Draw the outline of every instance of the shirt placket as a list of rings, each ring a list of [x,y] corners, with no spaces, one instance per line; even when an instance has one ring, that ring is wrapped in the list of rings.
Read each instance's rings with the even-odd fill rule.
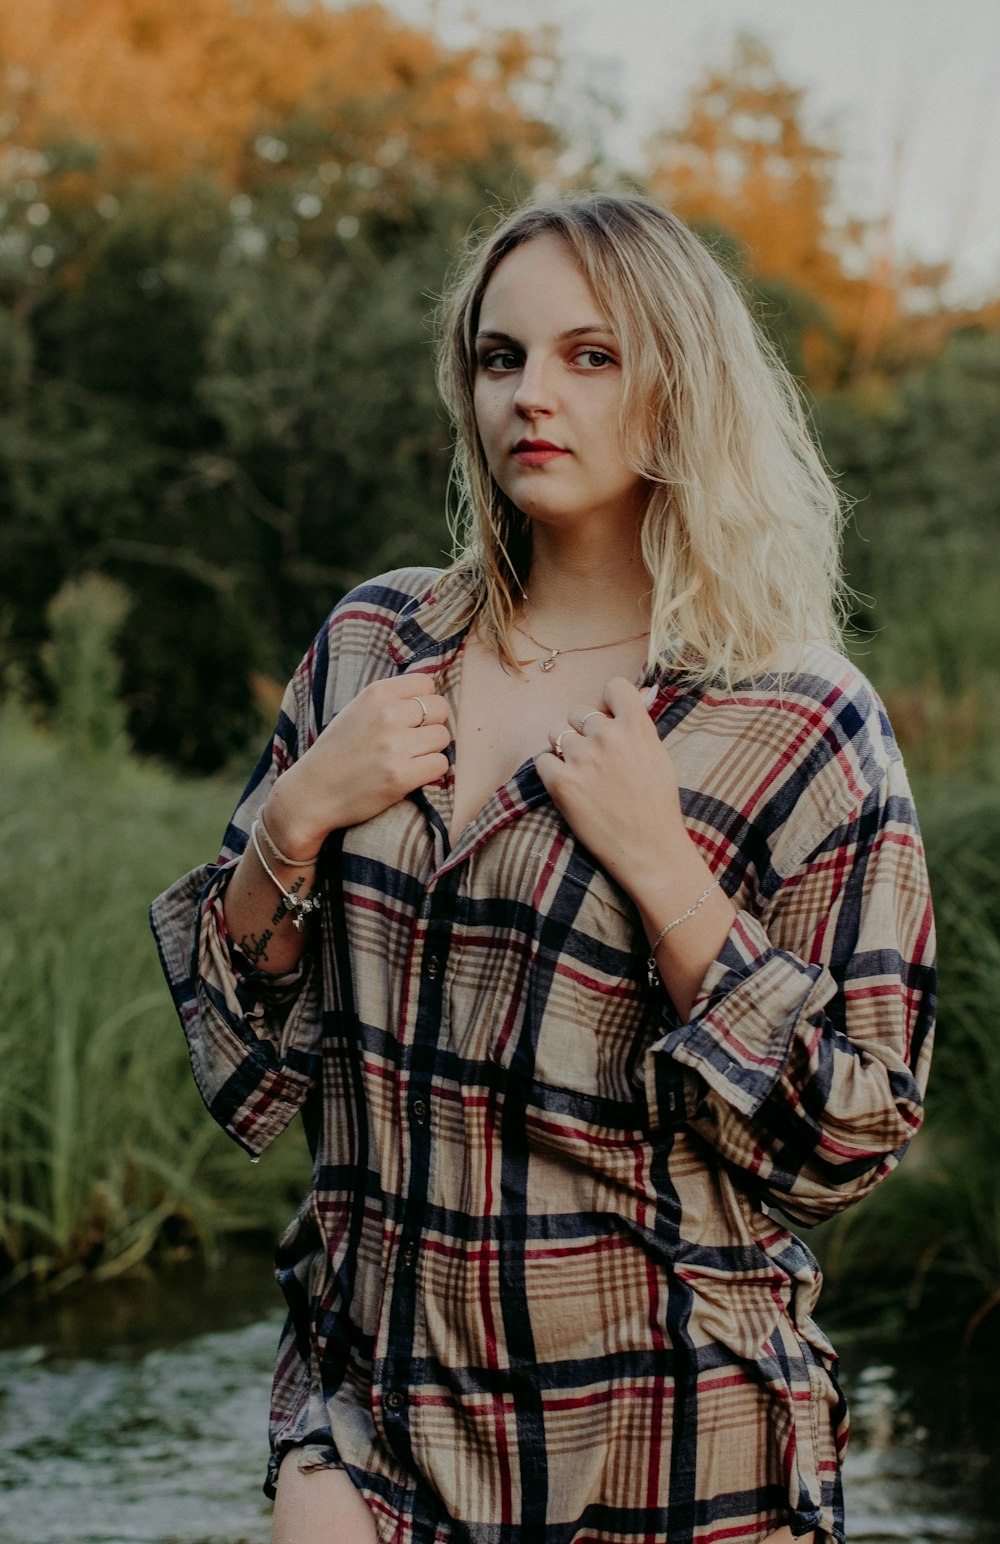
[[[434,874],[426,886],[414,932],[408,967],[407,1038],[402,1060],[400,1102],[401,1187],[392,1230],[387,1237],[383,1261],[385,1292],[377,1355],[381,1366],[381,1402],[384,1433],[397,1456],[408,1464],[412,1459],[410,1439],[411,1399],[421,1380],[412,1358],[417,1321],[417,1275],[428,1207],[432,1199],[436,1156],[433,1081],[439,1043],[447,1031],[447,982],[462,874],[455,868],[445,875]]]

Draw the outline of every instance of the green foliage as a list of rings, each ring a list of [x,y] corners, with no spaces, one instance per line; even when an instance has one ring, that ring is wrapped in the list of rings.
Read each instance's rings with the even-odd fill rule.
[[[0,388],[0,604],[9,615],[7,649],[44,699],[49,687],[39,665],[44,609],[62,581],[87,568],[123,580],[135,602],[122,660],[130,736],[138,748],[203,771],[241,760],[259,728],[248,680],[255,671],[284,679],[330,607],[350,585],[380,569],[441,554],[450,547],[444,512],[450,437],[435,395],[429,314],[445,269],[484,196],[470,185],[402,210],[351,214],[346,194],[313,220],[302,195],[270,187],[230,202],[206,184],[157,195],[139,186],[125,195],[115,217],[92,233],[82,277],[71,259],[29,291],[0,283],[0,357],[9,367]]]
[[[255,1168],[208,1118],[194,1088],[182,1033],[167,997],[146,917],[149,898],[186,868],[214,853],[236,794],[225,783],[188,784],[122,757],[98,764],[67,760],[58,746],[8,709],[0,721],[0,775],[5,791],[0,846],[8,892],[16,898],[0,943],[0,1277],[8,1287],[28,1277],[68,1282],[85,1270],[104,1277],[124,1270],[154,1249],[199,1242],[204,1246],[230,1227],[275,1229],[297,1200],[303,1183],[304,1144],[290,1140]]]
[[[922,827],[927,847],[938,931],[940,1011],[926,1125],[900,1171],[859,1208],[842,1215],[819,1234],[819,1249],[838,1314],[869,1330],[880,1316],[884,1329],[899,1333],[919,1313],[965,1324],[968,1339],[975,1333],[982,1316],[1000,1302],[1000,1148],[994,1139],[1000,1105],[1000,1040],[995,1031],[996,1004],[1000,993],[1000,791],[944,784],[922,801]]]
[[[954,338],[940,358],[889,390],[826,398],[817,405],[817,423],[825,454],[856,506],[844,549],[849,580],[860,596],[855,618],[859,661],[883,692],[913,773],[938,776],[1000,776],[1000,746],[995,727],[1000,707],[1000,555],[995,536],[1000,475],[1000,437],[996,433],[1000,388],[1000,335],[971,332]]]

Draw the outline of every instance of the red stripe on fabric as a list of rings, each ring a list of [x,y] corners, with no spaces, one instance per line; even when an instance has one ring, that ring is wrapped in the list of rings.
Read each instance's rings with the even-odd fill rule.
[[[637,1000],[640,995],[637,985],[633,982],[622,980],[616,983],[603,982],[593,976],[584,974],[577,969],[560,961],[555,968],[555,974],[572,980],[590,990],[609,997],[626,1000]]]
[[[773,1067],[781,1069],[784,1064],[781,1058],[773,1054],[759,1054],[754,1052],[732,1033],[727,1030],[724,1023],[713,1014],[705,1015],[703,1023],[711,1028],[726,1045],[734,1050],[736,1055],[758,1067]]]
[[[695,1544],[716,1544],[716,1541],[746,1537],[746,1527],[742,1524],[731,1527],[716,1529],[706,1533],[698,1532],[695,1539]],[[754,1520],[754,1536],[758,1538],[758,1528],[765,1528],[772,1532],[781,1527],[783,1519],[776,1513],[772,1518],[766,1518],[762,1520]]]
[[[629,1248],[630,1242],[626,1236],[613,1235],[609,1237],[591,1237],[581,1241],[574,1247],[568,1245],[545,1247],[524,1246],[525,1259],[529,1263],[584,1256],[589,1257],[601,1253]],[[449,1243],[441,1236],[427,1235],[423,1247],[425,1251],[446,1259],[468,1259],[472,1253],[484,1253],[490,1261],[499,1257],[499,1248],[497,1241],[488,1239],[473,1242],[457,1239]]]
[[[597,1388],[585,1394],[561,1394],[543,1391],[543,1403],[546,1410],[565,1412],[589,1408],[600,1408],[609,1404],[647,1400],[658,1397],[661,1392],[656,1385],[662,1380],[655,1379],[643,1384],[638,1383]],[[672,1379],[663,1381],[672,1387]]]
[[[644,1136],[639,1130],[628,1136],[619,1137],[603,1137],[594,1133],[592,1128],[588,1129],[575,1125],[570,1125],[545,1118],[528,1110],[525,1114],[525,1123],[546,1134],[573,1138],[585,1143],[588,1147],[619,1151],[635,1149],[640,1154],[643,1150]]]

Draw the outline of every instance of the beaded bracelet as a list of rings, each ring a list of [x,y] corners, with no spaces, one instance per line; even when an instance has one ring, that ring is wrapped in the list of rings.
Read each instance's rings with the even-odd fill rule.
[[[694,915],[704,903],[715,888],[719,887],[720,883],[719,879],[714,879],[690,907],[663,927],[657,935],[650,947],[650,952],[647,962],[647,971],[650,988],[655,986],[658,975],[658,969],[655,957],[656,949],[667,934]]]

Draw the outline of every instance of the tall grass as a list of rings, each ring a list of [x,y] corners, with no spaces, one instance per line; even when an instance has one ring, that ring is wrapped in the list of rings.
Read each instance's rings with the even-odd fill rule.
[[[1000,1040],[996,1010],[1000,999],[1000,788],[940,785],[922,799],[922,822],[931,871],[939,944],[939,1020],[926,1123],[901,1169],[861,1207],[838,1218],[816,1236],[835,1309],[861,1330],[900,1332],[931,1316],[961,1328],[967,1346],[987,1323],[996,1332],[1000,1306]]]
[[[163,1245],[207,1244],[228,1228],[272,1227],[302,1183],[303,1145],[292,1138],[255,1168],[212,1123],[194,1090],[182,1035],[165,990],[145,916],[150,898],[185,869],[214,854],[237,791],[225,781],[188,783],[122,755],[91,756],[43,734],[9,708],[0,719],[0,783],[4,790],[0,830],[6,916],[0,935],[0,1272],[7,1287],[27,1277],[64,1283],[87,1271],[103,1277],[121,1271]]]

